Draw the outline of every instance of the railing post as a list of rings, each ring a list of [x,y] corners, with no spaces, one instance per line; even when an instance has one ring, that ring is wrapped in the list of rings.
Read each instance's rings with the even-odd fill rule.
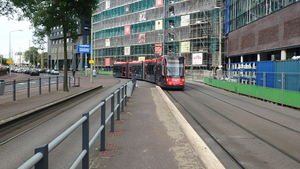
[[[41,76],[39,79],[39,94],[40,96],[42,92],[41,91]]]
[[[122,100],[121,107],[121,111],[124,112],[124,111],[125,99],[124,101],[125,97],[125,91],[124,93],[125,89],[125,85],[123,85],[122,92]]]
[[[49,88],[49,94],[51,91],[51,77],[49,76],[48,84]]]
[[[117,93],[117,106],[118,104],[117,113],[117,120],[120,120],[120,105],[121,107],[120,102],[120,93],[121,89],[119,87],[119,91]]]
[[[80,87],[80,77],[78,77],[78,87]]]
[[[82,115],[82,117],[86,117],[87,119],[83,122],[82,127],[82,151],[86,150],[87,152],[83,158],[82,161],[82,168],[84,169],[88,169],[89,167],[89,113],[86,113]]]
[[[284,100],[284,96],[285,82],[285,74],[286,73],[282,72],[282,77],[281,82],[282,80],[281,84],[282,82],[281,86],[282,85],[281,93],[282,93],[281,99],[282,105],[283,107]]]
[[[14,80],[13,83],[13,101],[16,101],[16,80]]]
[[[44,154],[43,155],[43,158],[37,163],[35,165],[35,169],[48,169],[48,144],[44,145],[43,145],[35,149],[35,154],[40,153]]]
[[[100,151],[105,151],[105,129],[106,131],[105,125],[106,111],[105,113],[106,109],[105,111],[106,107],[106,101],[104,100],[101,101],[104,103],[101,108],[101,125],[99,126],[103,126],[103,130],[101,131],[100,138],[101,136],[100,141]]]
[[[59,76],[56,76],[56,90],[58,91],[59,80]]]
[[[266,72],[263,72],[263,101],[265,101],[265,97],[266,83]]]
[[[112,94],[111,101],[111,111],[112,115],[111,120],[111,132],[114,132],[114,112],[115,114],[114,110],[114,107],[115,103],[114,105],[115,99],[115,94],[114,93],[110,93]]]
[[[28,78],[27,85],[27,97],[30,97],[30,78]]]
[[[125,85],[125,106],[127,106],[127,94],[128,96],[127,91],[127,82]]]

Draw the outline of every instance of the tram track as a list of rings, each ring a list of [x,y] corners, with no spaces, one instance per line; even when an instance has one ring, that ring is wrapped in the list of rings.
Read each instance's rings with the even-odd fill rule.
[[[210,98],[234,108],[235,109],[240,112],[244,112],[248,113],[248,116],[254,116],[263,120],[267,121],[273,125],[276,125],[284,129],[299,135],[299,131],[290,127],[283,125],[280,123],[262,116],[256,113],[250,111],[240,106],[230,103],[229,99],[237,101],[237,98],[229,98],[227,97],[231,97],[223,93],[219,93],[228,98],[229,100],[222,99],[215,96],[214,91],[207,88],[204,88],[206,92],[199,90],[199,86],[190,83],[186,85],[186,89],[192,90],[194,93],[185,92],[188,90],[182,91],[183,94],[190,98],[194,99],[194,95],[198,94],[205,95]],[[300,159],[296,156],[288,152],[282,148],[276,145],[269,140],[263,137],[266,136],[257,133],[239,123],[239,121],[233,120],[228,115],[228,117],[219,110],[215,109],[209,104],[203,103],[199,101],[196,101],[200,106],[216,114],[232,124],[236,126],[246,132],[252,135],[256,139],[260,140],[274,149],[280,152],[300,165]],[[172,91],[167,91],[168,95],[183,109],[189,114],[195,123],[201,127],[203,131],[205,131],[211,138],[227,155],[239,168],[248,168],[244,164],[244,162],[240,162],[239,158],[229,149],[218,140],[216,134],[211,133],[210,129],[201,123],[195,116],[194,111],[193,113],[185,107],[178,98],[172,94]],[[296,120],[300,120],[296,117],[287,115],[278,111],[276,113],[280,114],[284,116],[285,115],[289,118],[292,118]],[[269,111],[273,111],[271,108]],[[264,107],[259,106],[263,109]]]
[[[202,130],[206,132],[207,136],[208,134],[212,140],[224,151],[227,155],[235,164],[238,168],[244,169],[243,165],[239,163],[239,162],[224,146],[211,134],[207,128],[192,115],[192,113],[191,113],[186,109],[184,105],[182,105],[168,90],[167,92],[168,96],[171,96],[173,101],[174,99],[178,105],[179,104],[185,111],[189,113],[189,114],[193,119],[201,128]]]
[[[300,131],[298,131],[294,129],[287,126],[281,124],[273,120],[271,120],[256,113],[248,110],[242,107],[238,106],[235,105],[225,100],[219,98],[207,93],[197,89],[198,88],[194,88],[190,86],[188,86],[194,90],[196,90],[201,93],[211,97],[215,99],[225,103],[233,107],[235,107],[248,113],[253,115],[270,122],[275,124],[292,131],[297,133],[300,134]],[[281,112],[277,111],[273,109],[269,109],[265,107],[263,107],[257,104],[253,104],[249,102],[247,102],[247,104],[251,104],[253,106],[262,108],[267,109],[275,113],[290,117],[291,118],[298,120],[300,120],[299,118],[285,114]],[[220,94],[225,96],[224,94],[219,92],[215,92],[214,90],[209,91],[212,92]],[[232,99],[239,101],[241,101],[233,97],[226,95],[226,96],[231,98]]]

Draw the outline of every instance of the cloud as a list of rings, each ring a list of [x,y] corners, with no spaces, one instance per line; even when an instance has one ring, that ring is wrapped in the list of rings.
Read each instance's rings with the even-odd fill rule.
[[[28,21],[23,21],[9,20],[5,17],[1,16],[3,17],[0,17],[0,54],[4,55],[4,57],[8,58],[9,52],[9,35],[11,31],[16,30],[24,30],[22,31],[11,32],[11,45],[12,53],[19,52],[24,52],[29,49],[29,46],[38,46],[33,44],[32,39],[33,41],[33,29],[30,29],[30,22]],[[46,44],[45,47],[47,46]]]

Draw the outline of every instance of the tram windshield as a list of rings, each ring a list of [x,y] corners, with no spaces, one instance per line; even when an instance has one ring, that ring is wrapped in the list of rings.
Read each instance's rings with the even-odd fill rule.
[[[184,57],[176,57],[172,58],[167,58],[166,63],[167,61],[167,66],[166,64],[167,70],[167,76],[171,78],[182,78],[184,75]]]

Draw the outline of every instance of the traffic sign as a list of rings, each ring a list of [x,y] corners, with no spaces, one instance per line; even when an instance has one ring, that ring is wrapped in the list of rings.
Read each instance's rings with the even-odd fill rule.
[[[91,53],[91,45],[77,45],[77,53]]]
[[[8,64],[12,64],[14,62],[11,60],[7,60],[6,63]]]
[[[94,64],[94,60],[89,60],[89,64]]]

